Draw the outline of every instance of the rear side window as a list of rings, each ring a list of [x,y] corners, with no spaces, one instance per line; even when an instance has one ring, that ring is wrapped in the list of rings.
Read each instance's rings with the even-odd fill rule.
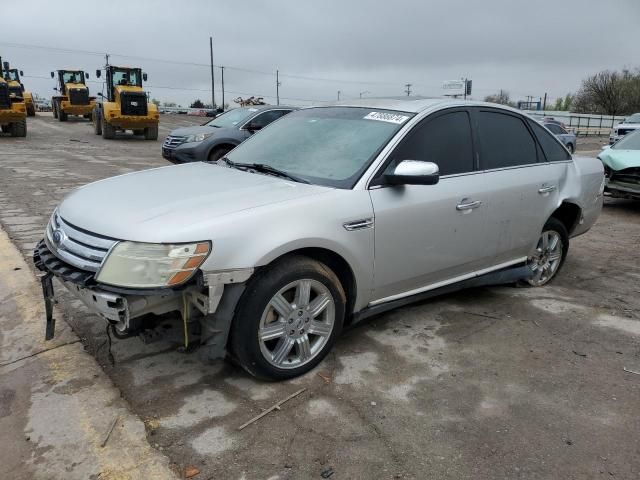
[[[387,170],[391,172],[399,162],[405,160],[418,160],[436,163],[439,167],[440,176],[470,172],[474,170],[473,149],[469,114],[465,111],[457,111],[440,115],[432,119],[428,119],[414,128],[408,136],[394,152],[393,160]]]
[[[485,170],[533,164],[537,163],[537,151],[535,142],[523,120],[516,116],[492,111],[480,111],[478,118],[479,122],[478,135],[482,149],[481,154],[481,162]]]
[[[547,131],[541,126],[535,122],[530,120],[529,123],[542,148],[547,161],[561,161],[570,160],[571,156],[567,150]]]

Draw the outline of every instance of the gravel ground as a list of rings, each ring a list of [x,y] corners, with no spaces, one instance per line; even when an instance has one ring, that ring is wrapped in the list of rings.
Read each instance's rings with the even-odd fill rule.
[[[228,363],[200,364],[197,356],[178,353],[173,343],[161,342],[145,345],[135,338],[113,343],[114,366],[110,365],[104,345],[104,324],[76,303],[61,303],[65,318],[118,387],[133,412],[145,421],[149,443],[168,457],[177,469],[196,466],[202,478],[265,479],[321,478],[333,472],[332,479],[407,478],[423,479],[606,478],[640,478],[640,376],[623,371],[640,369],[640,203],[607,199],[601,219],[589,233],[573,240],[567,262],[554,283],[540,289],[484,288],[465,291],[389,312],[345,333],[327,359],[309,375],[285,383],[258,382]],[[84,120],[61,124],[44,114],[29,120],[29,136],[25,139],[0,138],[0,223],[26,258],[40,236],[54,206],[73,188],[95,180],[135,170],[167,165],[160,155],[160,144],[128,136],[111,142],[95,136]],[[271,405],[303,387],[306,391],[240,433],[236,427]],[[201,119],[166,114],[161,120],[161,137],[177,126],[199,123]],[[579,139],[579,151],[595,154],[602,138]]]

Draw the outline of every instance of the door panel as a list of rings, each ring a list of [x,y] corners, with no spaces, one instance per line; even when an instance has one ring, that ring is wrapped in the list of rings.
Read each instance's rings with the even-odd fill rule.
[[[492,264],[490,247],[487,243],[487,197],[481,172],[442,179],[438,184],[430,186],[415,185],[371,190],[370,194],[375,214],[375,274],[373,298],[375,300],[398,294],[484,268]],[[482,203],[474,208],[459,210],[458,205],[477,201]]]

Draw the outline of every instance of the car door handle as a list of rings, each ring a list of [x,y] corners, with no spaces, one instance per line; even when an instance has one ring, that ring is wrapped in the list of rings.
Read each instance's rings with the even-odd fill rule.
[[[471,210],[479,207],[483,204],[482,203],[481,201],[471,201],[467,199],[462,199],[461,203],[457,204],[456,208],[458,211]]]
[[[549,193],[556,190],[558,188],[554,185],[543,185],[542,187],[538,189],[538,193],[540,194],[544,194]]]

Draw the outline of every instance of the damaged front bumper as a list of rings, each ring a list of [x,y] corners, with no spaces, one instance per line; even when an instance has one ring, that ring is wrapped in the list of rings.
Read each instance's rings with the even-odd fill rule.
[[[219,272],[202,272],[201,281],[176,289],[138,290],[116,288],[96,283],[94,273],[78,269],[62,261],[51,252],[44,241],[40,241],[34,251],[34,265],[45,274],[41,278],[46,311],[45,339],[52,339],[56,330],[52,306],[56,297],[52,281],[55,276],[70,294],[84,304],[91,312],[106,320],[120,335],[138,331],[141,327],[141,319],[148,314],[162,315],[171,312],[179,312],[184,322],[200,321],[201,327],[200,343],[216,347],[207,356],[215,359],[223,356],[229,329],[237,303],[244,288],[244,284],[253,273],[253,268]]]

